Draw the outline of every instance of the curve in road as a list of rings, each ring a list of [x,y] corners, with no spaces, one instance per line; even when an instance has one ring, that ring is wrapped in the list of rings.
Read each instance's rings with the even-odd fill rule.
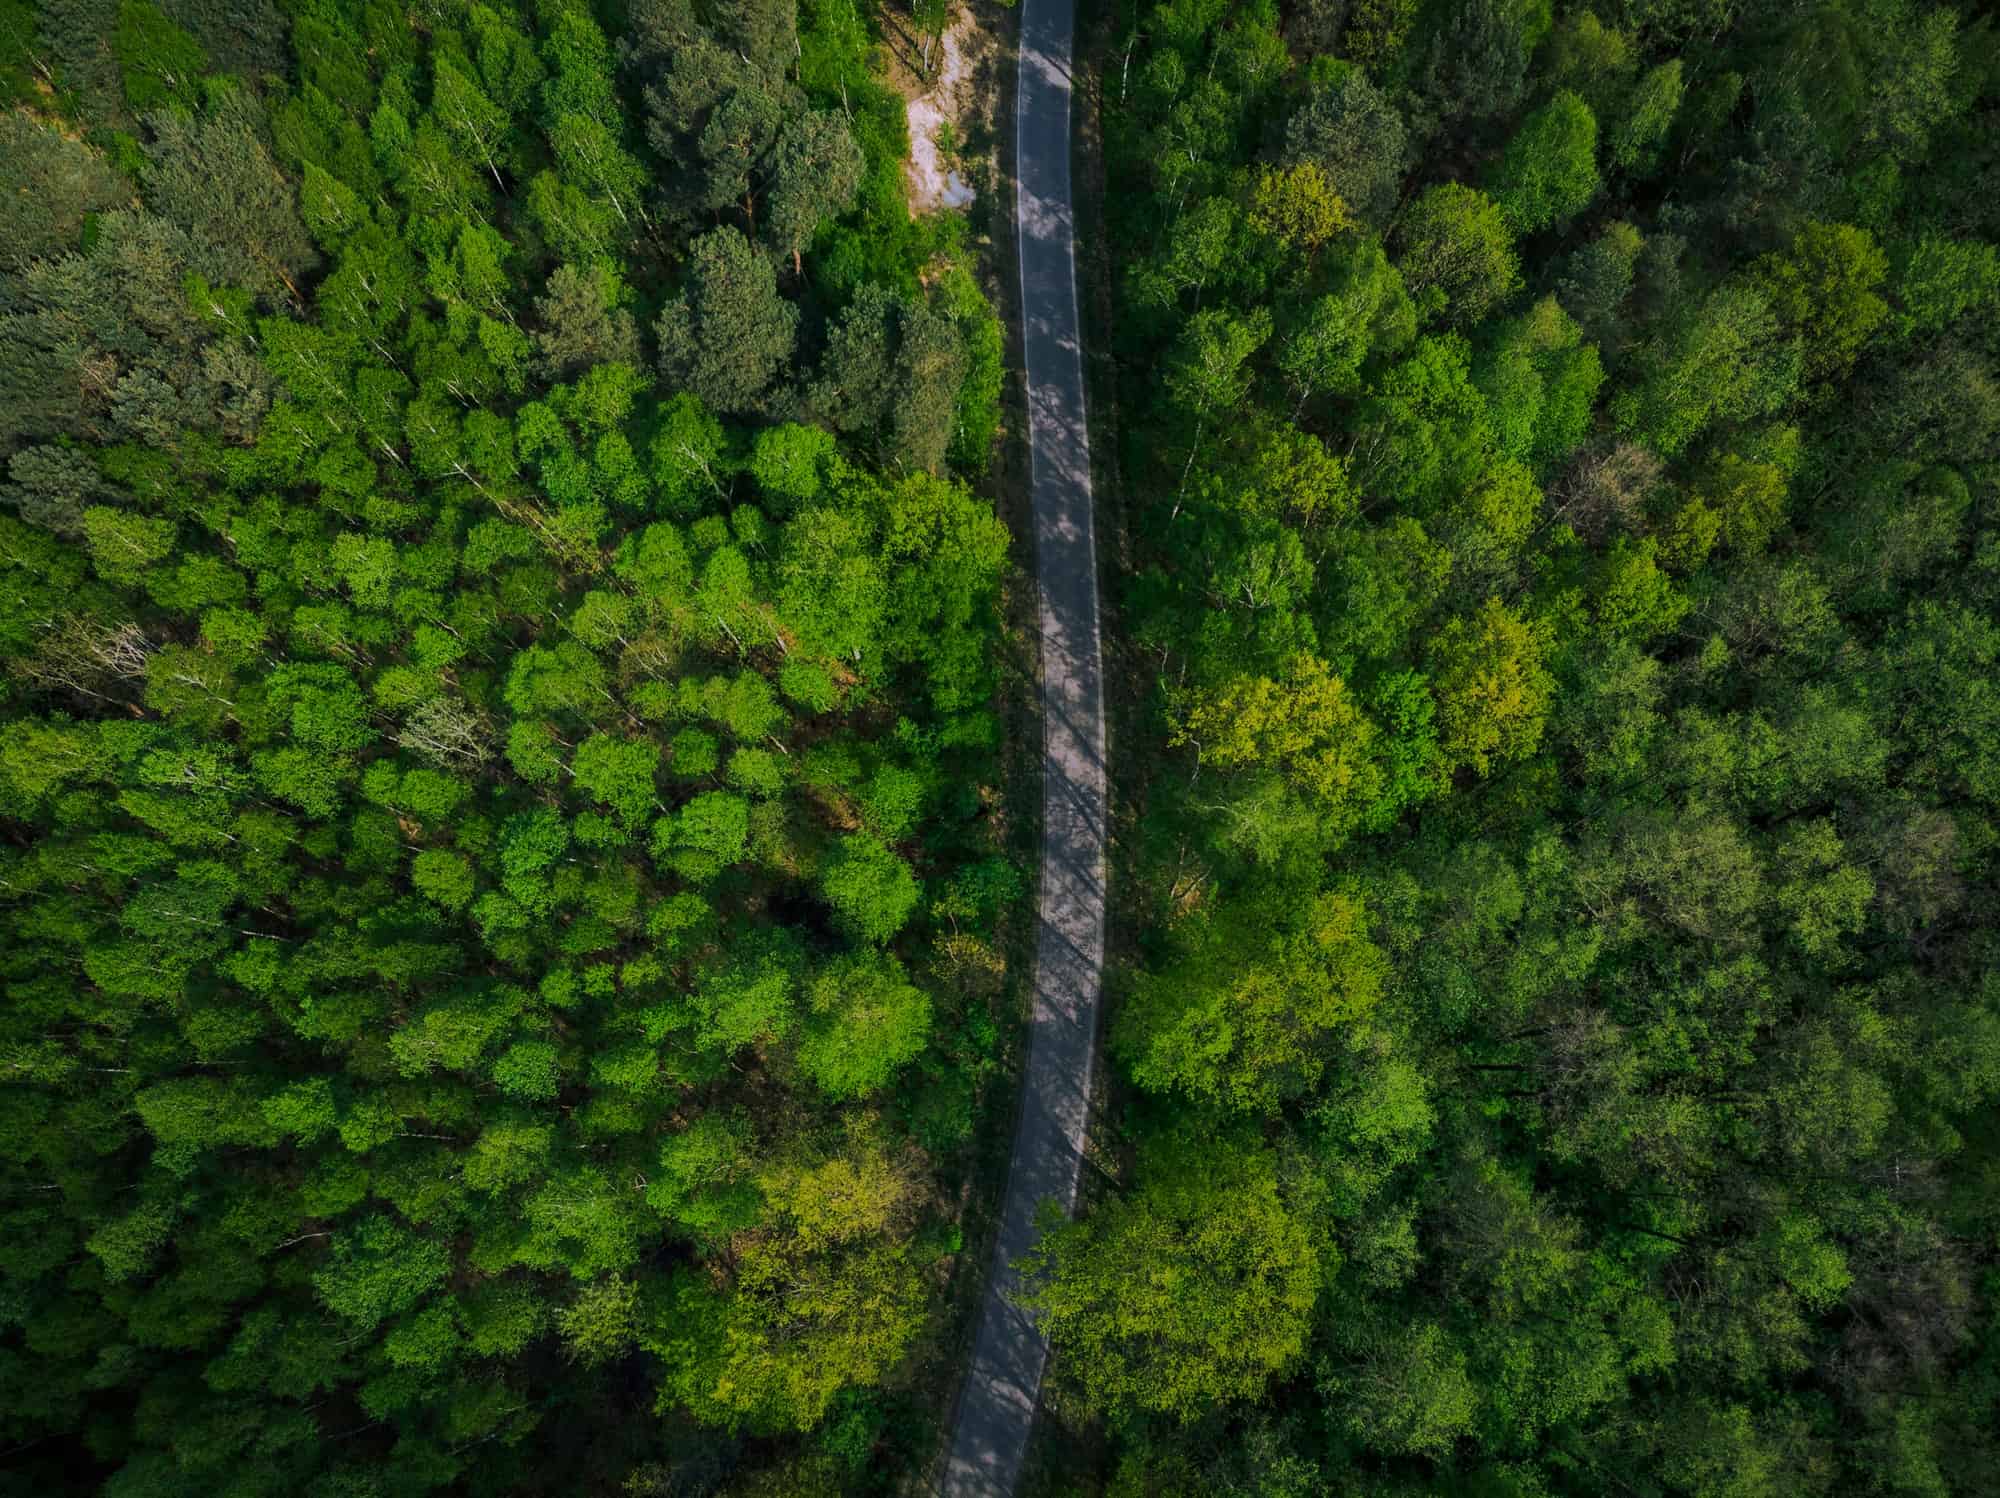
[[[1104,949],[1107,794],[1097,577],[1071,196],[1071,63],[1075,0],[1023,0],[1017,74],[1016,211],[1037,578],[1045,760],[1043,833],[1033,1005],[1020,1111],[998,1238],[942,1486],[946,1498],[1006,1498],[1018,1481],[1049,1348],[1030,1316],[1011,1302],[1021,1280],[1013,1265],[1034,1245],[1036,1209],[1049,1198],[1072,1210],[1080,1179],[1094,1060]]]

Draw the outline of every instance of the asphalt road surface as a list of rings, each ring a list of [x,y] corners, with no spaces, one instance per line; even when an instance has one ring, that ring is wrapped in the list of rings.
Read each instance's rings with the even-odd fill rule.
[[[1074,0],[1023,0],[1017,93],[1017,217],[1039,616],[1045,760],[1044,817],[1034,998],[1021,1104],[998,1240],[941,1490],[949,1498],[999,1498],[1015,1489],[1034,1416],[1049,1347],[1032,1320],[1010,1301],[1020,1282],[1012,1265],[1034,1244],[1036,1209],[1051,1198],[1067,1213],[1077,1198],[1093,1069],[1104,950],[1106,801],[1105,742],[1096,564],[1071,198],[1071,63]]]

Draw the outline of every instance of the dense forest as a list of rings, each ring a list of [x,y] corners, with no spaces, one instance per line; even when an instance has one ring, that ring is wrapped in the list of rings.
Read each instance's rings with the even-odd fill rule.
[[[867,1493],[928,1452],[940,1392],[913,1374],[944,1343],[976,1125],[999,1064],[1004,965],[994,928],[1023,890],[1000,802],[999,602],[1011,541],[991,502],[974,494],[998,426],[1003,346],[961,215],[916,222],[904,207],[905,101],[884,84],[870,16],[850,0],[400,3],[373,0],[0,0],[0,1488],[0,1492],[380,1498],[427,1493]]]
[[[1101,106],[1117,475],[1132,563],[1117,585],[1132,698],[1116,771],[1137,809],[1123,864],[1134,956],[1114,975],[1107,1171],[1086,1216],[1045,1239],[1039,1300],[1055,1342],[1058,1414],[1040,1490],[1148,1495],[1789,1498],[1993,1493],[2000,1443],[2000,251],[2000,46],[1985,7],[1914,0],[1298,0],[1124,0],[1101,11],[1093,60]]]
[[[983,1157],[1005,1125],[1010,933],[1027,893],[1002,691],[1010,535],[980,485],[1001,427],[1004,345],[965,216],[908,214],[904,100],[885,82],[884,35],[935,40],[949,7],[834,0],[0,0],[0,1493],[253,1498],[608,1492],[647,1498],[905,1492],[934,1461]],[[1988,7],[1914,0],[1105,0],[1092,9],[1085,168],[1108,375],[1094,392],[1113,575],[1118,924],[1096,1176],[1076,1222],[1049,1221],[1031,1297],[1055,1346],[1034,1491],[1122,1498],[1974,1498],[2000,1471],[2000,55]]]

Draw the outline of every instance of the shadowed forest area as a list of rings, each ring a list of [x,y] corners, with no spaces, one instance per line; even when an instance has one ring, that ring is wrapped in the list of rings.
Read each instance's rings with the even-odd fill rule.
[[[0,18],[0,1384],[0,1493],[350,1498],[433,1493],[872,1493],[928,1457],[952,1360],[945,1289],[959,1254],[977,1122],[1001,1065],[1002,919],[1024,892],[999,793],[999,607],[1011,542],[977,480],[998,426],[1003,345],[959,217],[912,220],[903,205],[904,101],[877,80],[873,19],[849,0],[398,5],[384,0],[6,0]]]
[[[1139,956],[1112,980],[1113,1182],[1041,1254],[1059,1417],[1038,1492],[1153,1495],[1784,1498],[1991,1493],[2000,1459],[2000,1128],[2000,862],[2000,254],[2000,51],[1985,7],[1886,0],[1740,4],[1727,0],[1303,0],[1297,6],[1180,0],[1108,6],[1097,45],[1124,501],[1135,567],[1119,584],[1128,679],[1142,684],[1117,774],[1146,784],[1124,870]]]

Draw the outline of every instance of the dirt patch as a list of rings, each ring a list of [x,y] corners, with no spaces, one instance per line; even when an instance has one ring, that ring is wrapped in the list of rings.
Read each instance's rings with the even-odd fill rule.
[[[905,172],[912,212],[966,208],[974,199],[974,190],[961,170],[958,154],[965,144],[968,128],[983,103],[972,86],[972,57],[980,42],[980,32],[969,8],[957,6],[937,48],[935,77],[929,81],[911,80],[916,90],[908,98],[907,113],[910,153]]]

